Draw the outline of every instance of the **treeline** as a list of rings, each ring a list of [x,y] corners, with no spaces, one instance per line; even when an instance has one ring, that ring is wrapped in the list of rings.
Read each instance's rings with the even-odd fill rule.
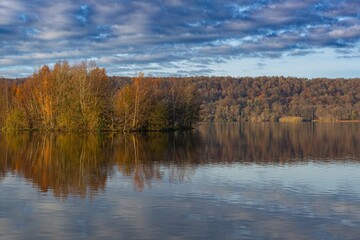
[[[197,85],[199,93],[202,97],[202,121],[213,122],[277,122],[280,118],[287,117],[300,117],[305,121],[310,121],[314,120],[321,121],[354,120],[360,120],[360,79],[303,79],[288,77],[258,77],[254,78],[246,77],[242,78],[220,77],[197,77],[192,79]]]
[[[71,66],[64,60],[54,65],[53,69],[44,66],[27,79],[9,80],[0,80],[0,128],[5,129],[83,130],[114,130],[121,131],[144,130],[163,130],[187,128],[192,128],[198,121],[209,122],[267,122],[288,121],[327,121],[360,120],[360,79],[304,79],[288,77],[245,77],[241,78],[223,77],[169,77],[165,78],[145,77],[141,74],[134,78],[124,77],[108,77],[104,69],[98,67],[93,63],[83,63]]]
[[[174,130],[184,128],[191,128],[199,119],[200,103],[195,92],[195,85],[188,79],[165,79],[144,77],[143,73],[132,79],[124,78],[108,78],[105,69],[97,67],[94,62],[71,65],[64,61],[55,64],[52,69],[47,66],[42,67],[27,79],[18,81],[0,80],[0,127],[5,130],[30,130],[79,131],[95,130],[106,131]]]

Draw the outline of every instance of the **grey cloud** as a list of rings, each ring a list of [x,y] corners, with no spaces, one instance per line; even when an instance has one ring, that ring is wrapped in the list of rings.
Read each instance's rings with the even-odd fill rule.
[[[259,68],[257,69],[262,69],[267,65],[264,63],[260,63],[262,62],[258,63],[255,65]]]
[[[311,54],[317,53],[316,51],[310,50],[296,50],[291,52],[287,55],[290,56],[305,56]]]

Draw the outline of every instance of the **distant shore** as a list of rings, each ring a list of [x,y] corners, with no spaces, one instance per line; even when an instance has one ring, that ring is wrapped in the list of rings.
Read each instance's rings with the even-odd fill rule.
[[[107,76],[105,69],[83,63],[72,65],[63,60],[52,67],[45,66],[26,79],[9,80],[0,78],[0,129],[12,130],[41,129],[55,131],[121,131],[125,132],[138,131],[160,131],[172,129],[192,128],[199,122],[229,123],[240,122],[346,122],[360,123],[360,78],[346,79],[332,79],[322,78],[312,79],[277,76],[269,77],[220,77],[216,76],[180,77],[152,77],[141,74],[133,78],[125,77]]]

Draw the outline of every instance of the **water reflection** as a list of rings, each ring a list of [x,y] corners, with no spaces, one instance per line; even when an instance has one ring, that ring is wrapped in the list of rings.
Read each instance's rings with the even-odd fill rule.
[[[46,192],[51,189],[56,197],[65,197],[71,194],[83,196],[91,195],[104,189],[107,179],[117,170],[125,176],[132,177],[134,184],[140,192],[145,186],[149,186],[152,179],[162,179],[165,170],[170,181],[182,181],[188,178],[192,171],[192,165],[193,161],[199,136],[190,132],[171,134],[149,134],[145,135],[133,134],[102,135],[86,134],[82,135],[68,134],[8,134],[0,136],[0,150],[2,154],[0,161],[0,176],[5,176],[9,172],[17,174],[34,183],[41,191]]]
[[[308,160],[330,161],[348,159],[360,159],[360,125],[349,123],[326,123],[316,124],[312,123],[292,124],[278,124],[262,123],[264,124],[220,125],[211,125],[200,129],[204,147],[203,151],[207,154],[208,158],[215,162],[245,162],[268,163],[272,164],[277,163],[291,163]]]
[[[117,171],[123,175],[133,179],[133,183],[139,191],[151,185],[152,181],[163,180],[174,182],[182,182],[190,179],[197,167],[212,164],[222,164],[235,163],[248,164],[252,163],[263,164],[298,164],[307,161],[327,162],[336,160],[357,161],[360,157],[360,129],[358,124],[345,124],[277,124],[205,125],[192,132],[137,134],[110,134],[106,135],[86,134],[5,134],[0,136],[0,176],[4,177],[8,173],[17,174],[31,182],[43,192],[51,190],[56,197],[66,197],[70,194],[84,197],[93,195],[104,190],[107,180]]]
[[[107,144],[109,137],[102,137],[91,135],[77,135],[49,134],[45,135],[39,134],[8,134],[0,137],[0,150],[2,153],[0,164],[0,172],[4,177],[8,171],[19,175],[34,183],[41,191],[46,192],[51,188],[55,196],[61,197],[66,196],[70,193],[83,196],[94,191],[103,190],[108,176],[112,174],[111,151],[112,146]]]
[[[94,134],[0,134],[0,239],[182,239],[357,239],[360,234],[360,147],[360,130],[358,124],[309,124],[204,125],[192,132],[165,134],[160,133],[127,135],[119,134],[98,135]]]

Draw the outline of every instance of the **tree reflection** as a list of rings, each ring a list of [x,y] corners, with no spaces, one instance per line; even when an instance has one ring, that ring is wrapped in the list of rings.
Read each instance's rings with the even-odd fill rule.
[[[18,175],[26,179],[43,192],[52,191],[54,196],[63,198],[72,195],[84,197],[92,197],[98,192],[104,190],[108,178],[116,172],[120,172],[125,178],[130,178],[138,191],[150,186],[158,181],[180,182],[187,181],[191,178],[197,167],[212,164],[230,164],[234,163],[243,164],[297,164],[308,161],[315,161],[319,162],[349,160],[357,161],[360,157],[360,126],[356,124],[251,124],[229,125],[212,125],[202,126],[192,132],[133,134],[110,134],[106,135],[86,134],[42,134],[36,133],[30,134],[18,133],[0,135],[0,180],[9,173]]]
[[[281,163],[288,164],[302,162],[311,160],[322,161],[347,160],[360,158],[360,125],[356,123],[322,123],[318,124],[312,123],[291,124],[268,123],[259,123],[259,124],[211,125],[200,128],[201,136],[204,143],[203,150],[208,159],[214,162],[231,163],[231,162],[254,163],[261,163],[268,164]]]
[[[171,181],[184,181],[192,172],[192,160],[196,157],[191,155],[193,146],[191,139],[197,139],[191,132],[186,133],[168,134],[163,133],[142,135],[136,134],[118,135],[70,134],[8,134],[0,136],[0,151],[2,155],[0,159],[0,179],[8,173],[17,174],[30,181],[43,192],[52,191],[56,197],[66,197],[70,194],[84,197],[93,195],[99,191],[104,190],[107,179],[112,176],[115,170],[114,165],[125,176],[133,178],[134,185],[140,192],[146,186],[150,186],[151,180],[159,180],[167,178]]]
[[[128,134],[122,137],[116,139],[116,146],[114,153],[114,158],[118,166],[118,170],[127,176],[132,176],[136,187],[140,191],[146,186],[150,186],[150,180],[156,179],[158,180],[162,179],[174,182],[175,181],[181,182],[189,178],[193,172],[196,160],[196,140],[199,136],[190,132],[182,132],[180,133],[155,133],[142,135],[140,134]]]
[[[51,188],[56,197],[66,197],[69,193],[82,196],[91,195],[96,191],[104,189],[108,175],[112,173],[111,167],[108,160],[110,156],[109,149],[112,145],[105,144],[108,140],[91,134],[83,135],[65,135],[61,134],[57,135],[53,134],[19,134],[13,135],[8,134],[0,137],[0,148],[3,156],[0,162],[0,170],[3,176],[8,172],[18,174],[34,183],[41,191],[46,192]]]

